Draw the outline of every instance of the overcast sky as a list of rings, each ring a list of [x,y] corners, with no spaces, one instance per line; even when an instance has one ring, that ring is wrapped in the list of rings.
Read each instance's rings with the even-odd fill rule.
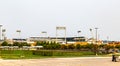
[[[42,36],[41,33],[41,31],[47,31],[48,35],[51,36],[55,36],[55,31],[56,26],[66,26],[67,30],[67,36],[77,36],[77,31],[80,30],[81,30],[81,35],[87,37],[91,37],[91,34],[89,30],[91,27],[93,30],[94,36],[95,34],[95,27],[99,27],[98,32],[100,39],[107,39],[107,36],[109,36],[109,39],[112,40],[120,40],[120,0],[0,0],[0,22],[6,30],[6,36],[9,38],[15,38],[17,34],[16,35],[16,31],[17,29],[21,30],[21,37],[27,38],[31,36]],[[63,30],[62,32],[64,32]]]

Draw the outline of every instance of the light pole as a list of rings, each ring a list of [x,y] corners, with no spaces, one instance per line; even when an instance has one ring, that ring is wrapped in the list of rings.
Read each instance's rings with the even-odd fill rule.
[[[80,35],[81,31],[79,31],[81,30],[77,31],[79,40],[80,43]]]
[[[45,34],[45,36],[43,36],[44,42],[47,37],[47,32],[45,31],[40,32],[43,34]],[[46,37],[46,38],[45,39],[45,37]]]
[[[81,31],[79,31],[81,30],[77,31],[78,35],[79,38]]]
[[[60,26],[57,26],[56,29],[56,44],[58,42],[57,38],[58,40],[58,30],[64,30],[65,31],[64,34],[65,32],[64,37],[65,38],[64,43],[67,44],[66,33],[66,27],[61,26],[63,27]]]
[[[6,34],[5,36],[6,29],[2,29],[2,32],[3,40],[6,40]]]
[[[109,36],[107,36],[107,44],[109,44]]]
[[[45,31],[40,32],[43,34],[45,34],[44,38],[45,37],[47,37],[47,32]]]
[[[97,40],[98,36],[97,38],[97,32],[98,28],[94,28],[96,29],[96,43],[97,45]]]
[[[97,55],[98,48],[97,43],[97,32],[98,28],[94,28],[96,29],[96,57]]]
[[[18,34],[18,39],[21,39],[20,33],[21,35],[21,30],[16,30],[16,31]]]
[[[90,27],[90,30],[92,38],[91,37],[92,43],[91,41],[92,45],[94,42],[94,38],[93,31]]]

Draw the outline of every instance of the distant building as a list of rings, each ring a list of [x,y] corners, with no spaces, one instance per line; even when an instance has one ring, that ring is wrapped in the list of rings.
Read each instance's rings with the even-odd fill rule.
[[[118,41],[112,41],[107,44],[114,45],[120,45],[120,42]]]
[[[28,40],[30,39],[19,39],[13,38],[12,41],[12,43],[17,42],[25,42],[31,45],[32,46],[36,43],[33,41]]]
[[[95,40],[96,41],[94,38],[90,38],[86,41],[90,44],[95,44]]]
[[[13,40],[12,38],[13,42],[27,42],[27,39],[23,39],[13,38]]]
[[[96,39],[92,38],[90,38],[87,40],[88,44],[99,44],[97,45],[102,44],[103,44],[103,41],[101,40],[97,40],[96,42]]]
[[[32,41],[47,41],[54,42],[52,41],[64,44],[69,43],[81,42],[85,42],[86,40],[86,38],[84,37],[66,37],[66,43],[65,41],[65,37],[56,37],[58,38],[54,37],[30,37],[29,40]]]

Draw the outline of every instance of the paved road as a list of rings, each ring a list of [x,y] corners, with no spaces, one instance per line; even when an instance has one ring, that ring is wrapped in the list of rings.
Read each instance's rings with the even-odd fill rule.
[[[41,59],[32,59],[18,60],[2,60],[1,58],[0,62],[0,66],[120,66],[120,62],[113,62],[111,61],[111,57],[81,57],[83,58],[80,57],[78,58],[55,58]]]

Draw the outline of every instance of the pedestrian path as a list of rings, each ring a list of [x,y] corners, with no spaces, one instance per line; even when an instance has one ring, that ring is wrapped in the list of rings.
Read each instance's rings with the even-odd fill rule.
[[[75,57],[73,58],[53,58],[39,59],[26,59],[22,60],[24,59],[18,60],[5,60],[1,59],[0,62],[0,66],[119,66],[120,64],[120,62],[113,62],[111,61],[111,57]]]

